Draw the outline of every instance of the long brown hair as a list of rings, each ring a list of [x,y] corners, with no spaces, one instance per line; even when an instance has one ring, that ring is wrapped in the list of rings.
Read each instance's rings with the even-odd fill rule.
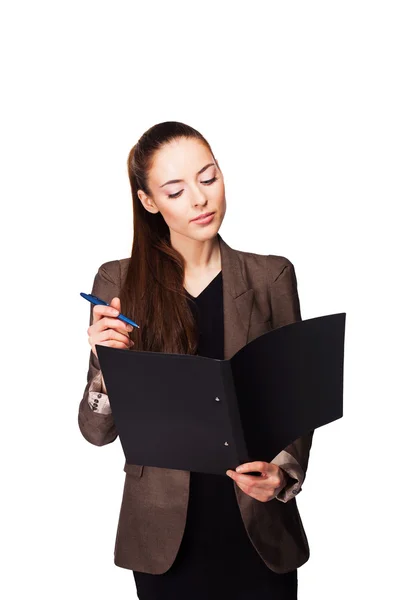
[[[134,328],[129,337],[136,343],[131,350],[139,350],[177,353],[196,354],[198,339],[197,327],[189,306],[184,285],[184,261],[182,255],[171,246],[169,228],[160,212],[152,214],[143,207],[137,193],[140,188],[151,197],[148,181],[148,175],[155,154],[164,144],[182,137],[199,139],[208,149],[216,160],[209,144],[197,130],[185,124],[174,121],[167,121],[155,125],[146,131],[131,150],[128,157],[128,170],[132,194],[133,210],[133,241],[131,255],[125,279],[120,290],[121,312],[140,325],[140,329]]]

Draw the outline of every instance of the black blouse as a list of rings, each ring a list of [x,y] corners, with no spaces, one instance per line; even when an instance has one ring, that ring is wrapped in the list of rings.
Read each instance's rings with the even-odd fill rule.
[[[226,475],[191,472],[187,520],[183,539],[174,563],[166,573],[159,575],[134,572],[139,600],[193,600],[198,599],[206,600],[297,600],[297,570],[284,574],[278,574],[269,569],[256,550],[246,532],[237,501],[232,479]],[[188,301],[199,326],[198,355],[224,359],[224,334],[222,270],[198,296],[194,297],[187,292]]]

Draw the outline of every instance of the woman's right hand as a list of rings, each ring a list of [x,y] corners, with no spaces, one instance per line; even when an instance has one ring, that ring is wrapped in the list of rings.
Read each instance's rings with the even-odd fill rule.
[[[113,313],[115,308],[120,314],[121,310],[120,298],[114,297],[111,301],[109,306],[103,305],[93,305],[93,316],[92,323],[87,330],[88,336],[88,341],[94,354],[98,358],[95,344],[119,348],[128,349],[135,344],[129,337],[128,332],[133,331],[133,326],[117,318]],[[103,393],[107,394],[107,390],[105,384],[102,373],[101,376],[101,383]]]
[[[133,331],[133,326],[115,317],[113,313],[115,308],[120,314],[121,310],[120,298],[115,297],[110,301],[110,306],[102,305],[93,305],[93,320],[87,331],[88,335],[88,340],[93,352],[98,359],[95,344],[119,348],[128,349],[135,344],[129,337],[128,332]]]

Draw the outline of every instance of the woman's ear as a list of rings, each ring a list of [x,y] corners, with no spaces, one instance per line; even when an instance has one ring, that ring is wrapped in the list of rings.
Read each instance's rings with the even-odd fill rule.
[[[160,211],[159,210],[151,198],[145,194],[143,190],[138,190],[137,195],[143,206],[147,211],[153,214],[155,214]]]

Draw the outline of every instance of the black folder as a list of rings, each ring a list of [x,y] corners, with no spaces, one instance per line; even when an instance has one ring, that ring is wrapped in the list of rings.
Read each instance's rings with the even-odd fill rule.
[[[281,451],[298,438],[343,416],[343,373],[345,322],[346,312],[299,321],[267,332],[248,343],[229,359],[222,360],[194,355],[118,349],[95,344],[116,427],[127,463],[226,475],[226,469],[235,469],[239,464],[257,460],[269,462]]]

